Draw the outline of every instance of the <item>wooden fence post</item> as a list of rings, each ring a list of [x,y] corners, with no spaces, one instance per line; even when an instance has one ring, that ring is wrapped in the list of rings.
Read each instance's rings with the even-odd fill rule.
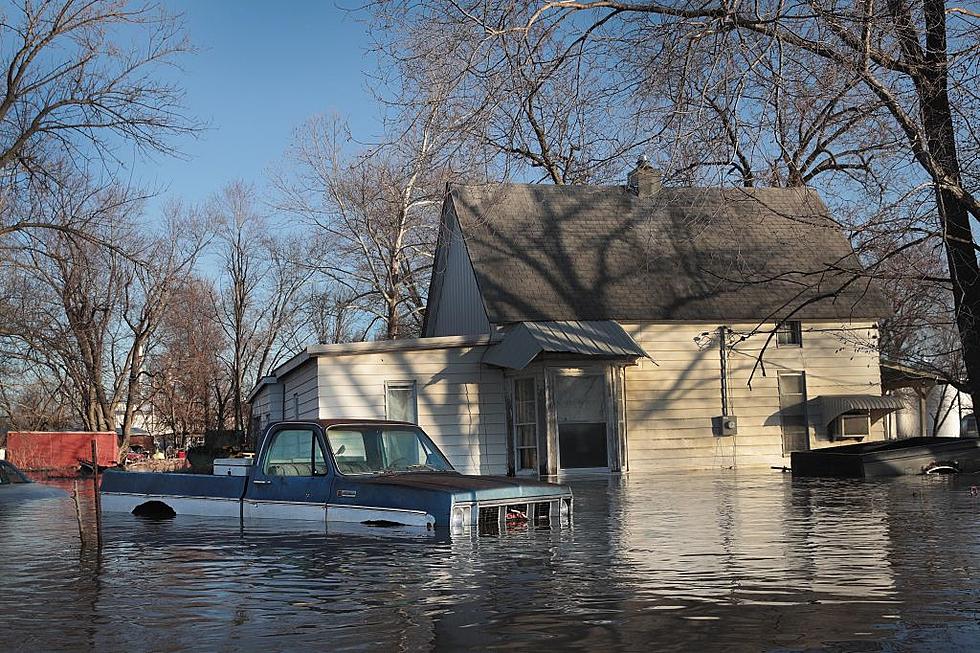
[[[94,492],[93,497],[95,509],[96,521],[96,536],[98,544],[101,545],[101,506],[99,482],[99,468],[98,447],[97,440],[93,439],[91,443],[93,468],[93,486]]]

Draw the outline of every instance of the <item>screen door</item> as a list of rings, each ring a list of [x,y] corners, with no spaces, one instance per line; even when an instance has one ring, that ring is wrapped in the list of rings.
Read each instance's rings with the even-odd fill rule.
[[[602,374],[579,376],[561,375],[555,376],[554,400],[558,428],[559,450],[559,464],[562,469],[608,468],[608,454],[605,391],[605,380]]]

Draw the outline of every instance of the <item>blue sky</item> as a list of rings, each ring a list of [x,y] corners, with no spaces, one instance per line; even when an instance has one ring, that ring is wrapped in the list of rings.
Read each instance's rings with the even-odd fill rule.
[[[133,183],[163,191],[165,197],[176,197],[195,204],[207,198],[230,180],[241,178],[261,185],[265,170],[280,157],[289,142],[291,131],[314,113],[336,113],[347,118],[355,135],[367,140],[379,131],[379,111],[367,88],[365,73],[375,70],[374,59],[366,52],[369,46],[366,28],[355,15],[330,2],[296,1],[284,3],[220,0],[169,0],[167,4],[183,15],[187,33],[199,52],[182,59],[184,69],[175,80],[185,88],[188,113],[210,125],[200,136],[175,140],[185,159],[176,159],[155,155],[152,160],[139,160],[132,164]]]

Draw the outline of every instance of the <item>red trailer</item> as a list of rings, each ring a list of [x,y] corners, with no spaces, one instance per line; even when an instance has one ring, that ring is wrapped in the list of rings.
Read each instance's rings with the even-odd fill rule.
[[[7,458],[15,465],[24,470],[54,473],[73,474],[78,471],[80,462],[91,460],[91,442],[96,440],[98,447],[99,465],[103,467],[116,465],[117,449],[117,435],[113,432],[22,432],[10,431],[7,437]]]

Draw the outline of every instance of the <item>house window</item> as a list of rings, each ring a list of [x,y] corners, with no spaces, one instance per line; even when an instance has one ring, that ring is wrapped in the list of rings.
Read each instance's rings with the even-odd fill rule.
[[[806,411],[806,391],[805,374],[801,372],[778,372],[778,382],[783,454],[787,455],[794,451],[805,451],[809,449],[809,432]]]
[[[802,346],[802,330],[800,321],[785,321],[778,325],[776,329],[776,338],[777,346],[782,347],[797,347]]]
[[[870,413],[862,411],[853,411],[841,415],[833,421],[831,430],[833,437],[841,439],[861,439],[870,436]]]
[[[537,417],[536,387],[534,378],[523,378],[514,380],[515,469],[517,473],[538,472]]]
[[[418,423],[416,381],[389,381],[385,383],[386,395],[386,417],[390,420]]]

